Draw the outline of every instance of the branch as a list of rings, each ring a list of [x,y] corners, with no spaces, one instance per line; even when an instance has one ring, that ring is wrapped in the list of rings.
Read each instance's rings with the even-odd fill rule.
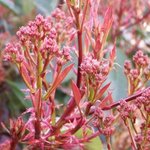
[[[118,106],[119,104],[120,106],[120,101],[125,100],[127,102],[134,100],[138,97],[142,95],[146,90],[150,89],[150,87],[147,88],[131,96],[124,99],[119,100],[118,102],[114,103],[111,105],[103,107],[102,110],[109,110]]]

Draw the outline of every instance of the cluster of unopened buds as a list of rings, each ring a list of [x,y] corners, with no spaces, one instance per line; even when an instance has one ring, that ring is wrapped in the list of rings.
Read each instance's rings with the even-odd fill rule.
[[[132,65],[130,61],[126,61],[124,65],[124,71],[127,77],[128,81],[128,82],[130,89],[128,89],[129,94],[133,94],[136,91],[140,89],[141,89],[141,87],[145,86],[145,84],[149,81],[150,77],[150,60],[148,56],[144,54],[140,49],[133,57],[133,60],[135,68],[132,68]]]
[[[87,84],[92,85],[93,87],[97,86],[101,83],[102,83],[104,79],[105,79],[108,74],[109,70],[109,61],[107,60],[99,61],[92,56],[92,54],[90,54],[84,58],[82,63],[81,66],[81,73],[83,77],[83,79],[86,83]]]

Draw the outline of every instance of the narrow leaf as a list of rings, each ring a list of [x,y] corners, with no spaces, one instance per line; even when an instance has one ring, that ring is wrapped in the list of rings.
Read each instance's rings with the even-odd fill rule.
[[[108,94],[101,102],[99,106],[101,109],[106,106],[106,105],[111,104],[113,103],[112,94],[113,93],[108,93]]]
[[[79,89],[74,82],[75,81],[71,81],[71,85],[74,97],[75,100],[77,105],[79,106],[79,105],[81,98],[81,94],[79,90]]]
[[[33,92],[34,91],[31,86],[32,85],[31,82],[29,74],[26,66],[22,63],[20,67],[20,73],[28,88]]]
[[[100,34],[97,36],[96,43],[95,47],[94,52],[97,53],[101,51],[102,44],[101,39],[101,35]]]
[[[103,53],[102,50],[107,38],[109,31],[110,31],[113,20],[112,15],[112,9],[113,8],[109,7],[106,12],[105,15],[103,24],[101,28],[101,30],[96,39],[96,45],[94,51],[94,55],[97,56],[98,59],[102,57],[103,57]]]
[[[41,103],[41,89],[38,89],[35,93],[31,94],[31,97],[34,108],[37,114],[38,112],[38,115],[40,115]]]
[[[67,75],[72,68],[73,66],[73,64],[70,65],[63,70],[56,78],[50,89],[49,89],[44,97],[44,99],[47,99],[51,94],[55,89],[56,91],[56,89],[61,83]]]
[[[116,54],[116,48],[114,43],[114,46],[110,54],[110,59],[114,61]]]
[[[106,11],[104,18],[104,22],[102,27],[101,30],[102,31],[105,33],[105,37],[108,37],[107,36],[111,27],[113,21],[112,14],[112,9],[110,6]],[[105,38],[105,39],[106,39],[107,38]]]
[[[103,95],[105,92],[109,87],[111,83],[106,84],[103,88],[101,88],[96,96],[96,99],[100,99]]]
[[[6,83],[10,86],[11,90],[12,93],[10,93],[12,100],[14,97],[14,101],[13,101],[15,104],[16,106],[16,102],[18,107],[20,106],[22,108],[23,107],[24,108],[28,106],[29,105],[27,101],[24,100],[25,96],[24,94],[20,89],[20,88],[16,82],[13,82],[9,80],[6,80]]]
[[[110,67],[112,67],[116,56],[116,47],[114,43],[114,46],[112,50],[111,49],[110,58]]]

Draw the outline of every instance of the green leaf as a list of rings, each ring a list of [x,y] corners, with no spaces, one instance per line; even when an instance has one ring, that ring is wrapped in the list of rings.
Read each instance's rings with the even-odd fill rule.
[[[24,100],[25,96],[24,94],[19,88],[17,84],[9,80],[6,81],[9,86],[11,90],[11,91],[9,95],[10,95],[9,100],[10,98],[13,104],[18,106],[18,110],[20,108],[25,108],[30,106],[30,104],[26,101]]]
[[[5,7],[12,11],[13,13],[17,15],[20,14],[20,8],[15,5],[13,1],[7,0],[0,0],[0,4],[1,4]]]
[[[94,138],[89,142],[85,143],[85,149],[88,150],[103,150],[102,142],[101,141],[99,137],[100,136],[98,136]],[[79,137],[77,138],[82,138],[83,137],[82,132],[83,132],[81,128],[80,130],[78,130],[75,134],[75,136]],[[87,135],[91,135],[92,133],[92,132],[89,128],[87,131]]]

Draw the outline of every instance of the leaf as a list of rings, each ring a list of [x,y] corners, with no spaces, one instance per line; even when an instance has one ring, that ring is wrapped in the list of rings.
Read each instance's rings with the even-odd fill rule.
[[[20,73],[25,83],[30,90],[34,93],[34,89],[31,87],[32,83],[31,85],[31,80],[29,74],[29,73],[25,64],[26,63],[21,63],[20,69]]]
[[[103,43],[105,42],[109,32],[110,31],[113,20],[112,15],[112,9],[110,6],[106,11],[105,13],[103,26],[102,26],[101,30],[104,34],[103,38],[102,42],[103,40],[102,44]]]
[[[73,62],[74,65],[72,69],[72,71],[70,71],[66,77],[65,79],[64,77],[63,83],[67,83],[69,85],[70,84],[70,80],[73,79],[77,78],[76,77],[76,75],[74,69],[78,67],[77,66],[78,62],[77,64],[78,60],[76,59],[76,55],[75,54],[71,54],[71,57],[75,59],[73,61],[71,64],[70,62],[65,65],[64,64],[64,68],[67,66],[72,64]]]
[[[102,50],[107,38],[109,31],[110,31],[113,20],[112,15],[112,9],[110,6],[106,11],[105,13],[103,25],[102,24],[101,30],[98,36],[97,36],[95,49],[94,50],[94,55],[99,57],[101,58],[103,55],[103,54]]]
[[[30,101],[26,101],[25,98],[24,92],[23,94],[21,90],[20,92],[20,89],[16,83],[9,80],[6,80],[6,82],[9,88],[9,90],[5,91],[4,90],[4,95],[7,100],[8,100],[8,104],[7,107],[8,107],[10,111],[10,115],[12,116],[16,116],[20,114],[21,111],[26,109],[26,108],[31,106],[31,105]]]
[[[44,99],[47,99],[54,90],[56,90],[56,89],[61,83],[67,75],[72,68],[73,66],[73,64],[70,65],[63,70],[56,78],[50,89],[49,89],[44,97]]]
[[[113,103],[112,94],[113,93],[108,93],[108,94],[101,102],[99,106],[101,109],[106,106],[106,105],[111,104]]]
[[[90,142],[85,143],[85,147],[83,147],[87,150],[103,150],[102,142],[101,141],[98,135],[97,137],[96,137],[91,140],[90,141]],[[80,130],[79,130],[75,133],[75,137],[76,136],[79,138],[83,138],[83,133],[82,135],[83,131],[81,128]],[[92,133],[93,132],[89,129],[87,129],[87,135],[91,135]]]
[[[81,98],[81,94],[79,90],[79,89],[74,82],[75,81],[71,81],[71,85],[74,97],[75,100],[77,105],[79,106],[79,105]]]
[[[104,34],[102,42],[104,44],[108,35],[109,31],[110,31],[113,20],[112,15],[112,9],[110,6],[106,11],[105,13],[103,26],[102,26],[101,30]]]
[[[37,111],[41,108],[41,89],[38,89],[36,92],[31,94],[32,104],[33,102],[33,107],[34,107],[36,112],[39,113],[41,112]]]
[[[110,85],[112,83],[110,83],[106,84],[103,88],[101,88],[96,96],[96,99],[100,99],[103,95]]]
[[[110,58],[110,64],[112,68],[116,55],[116,48],[114,43],[114,46],[112,50],[111,49]]]
[[[15,97],[14,102],[17,102],[19,105],[19,102],[21,106],[22,104],[22,107],[27,107],[30,105],[27,103],[28,102],[24,100],[25,96],[23,92],[22,92],[18,86],[19,85],[9,80],[6,80],[7,84],[10,86],[12,94],[13,94],[12,97],[12,98]]]
[[[1,4],[5,7],[12,11],[14,14],[19,15],[20,13],[20,8],[15,5],[13,1],[9,0],[0,0],[0,4]]]

